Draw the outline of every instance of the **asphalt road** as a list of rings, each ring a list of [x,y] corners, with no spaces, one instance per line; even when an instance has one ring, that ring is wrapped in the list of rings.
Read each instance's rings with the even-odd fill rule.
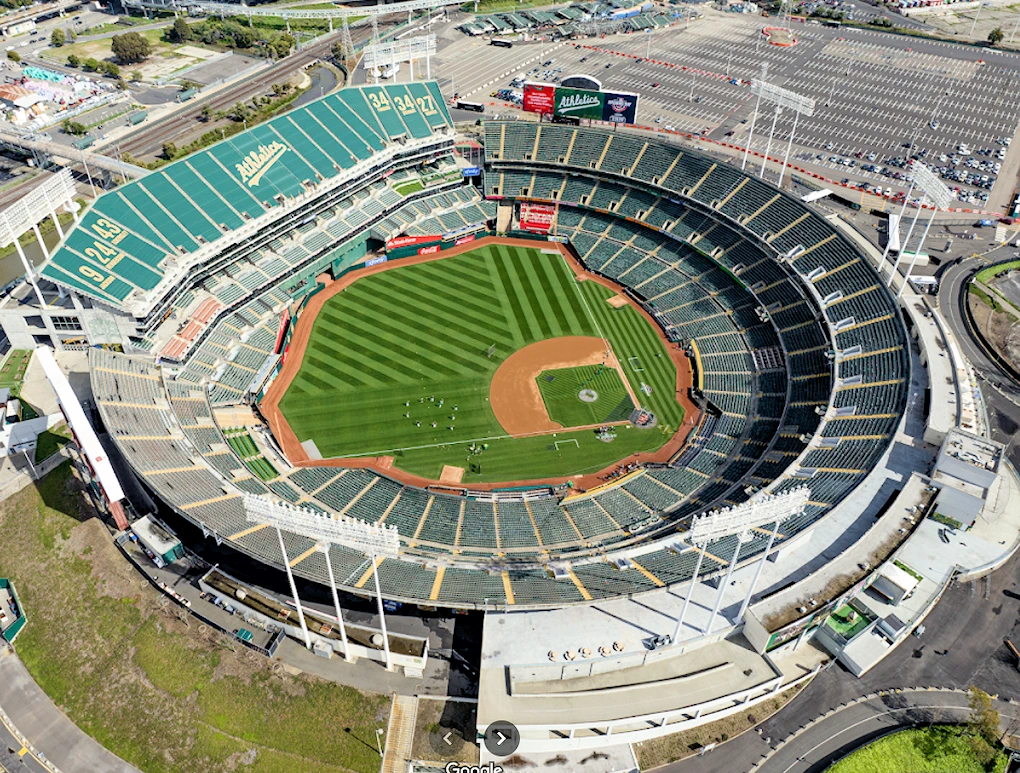
[[[964,310],[966,282],[972,274],[995,260],[987,261],[980,258],[967,258],[946,270],[942,277],[938,296],[940,309],[961,346],[964,354],[978,373],[987,407],[992,439],[1006,444],[1008,457],[1014,466],[1020,470],[1020,445],[1017,441],[1017,431],[1020,427],[1020,386],[993,361],[986,356],[982,347],[970,337],[964,322]]]
[[[818,722],[783,745],[759,770],[771,773],[822,773],[834,762],[864,744],[897,729],[918,725],[962,722],[970,715],[967,692],[929,691],[903,691],[886,693],[848,706]],[[1013,727],[1018,720],[1016,705],[995,701],[1005,728]]]
[[[870,693],[899,688],[918,687],[946,687],[966,690],[972,683],[1003,698],[1020,699],[1020,677],[1014,657],[1003,642],[1008,638],[1020,644],[1020,595],[1017,591],[1017,574],[1020,569],[1020,557],[1015,556],[1002,568],[988,578],[965,584],[953,583],[925,622],[926,631],[921,638],[911,637],[859,680],[837,663],[819,674],[801,693],[776,715],[760,725],[761,732],[749,731],[706,754],[666,766],[665,773],[717,773],[721,771],[746,771],[782,741],[825,712]],[[773,758],[759,770],[770,773],[787,769]],[[909,713],[888,715],[886,722],[913,723]],[[830,734],[843,729],[839,724],[828,726]],[[844,725],[854,724],[853,715],[847,715]]]

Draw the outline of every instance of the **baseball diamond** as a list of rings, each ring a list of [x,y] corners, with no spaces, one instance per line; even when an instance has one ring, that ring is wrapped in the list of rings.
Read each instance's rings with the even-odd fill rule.
[[[675,430],[682,425],[684,410],[676,399],[677,369],[657,328],[628,304],[617,309],[606,301],[617,293],[600,283],[581,280],[558,250],[493,243],[452,256],[420,263],[392,262],[384,270],[353,280],[329,298],[315,317],[299,367],[278,404],[297,441],[338,464],[350,457],[391,457],[393,468],[430,479],[439,479],[445,465],[465,468],[464,482],[489,482],[560,477],[595,472],[632,453],[653,452],[664,445],[672,433],[624,426],[611,446],[597,440],[594,424],[626,421],[642,383],[654,386],[641,406],[661,417],[661,423]],[[493,382],[493,375],[508,358],[532,344],[576,337],[594,338],[599,364],[586,366],[605,399],[589,406],[577,400],[579,373],[556,370],[570,387],[576,409],[565,409],[555,392],[542,389],[552,424],[524,434],[500,422],[491,405],[502,381]],[[642,373],[615,363],[635,358],[649,365]],[[556,368],[570,362],[542,362],[541,355],[531,366]],[[630,381],[628,391],[619,373]]]

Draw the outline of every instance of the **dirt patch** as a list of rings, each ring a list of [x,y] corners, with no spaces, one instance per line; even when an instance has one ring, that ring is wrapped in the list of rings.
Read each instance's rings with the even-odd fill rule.
[[[608,344],[604,339],[586,336],[566,336],[536,342],[513,353],[499,366],[490,383],[490,404],[497,420],[508,434],[516,436],[559,430],[564,428],[549,417],[536,380],[543,371],[602,364],[617,370],[635,406],[640,404],[612,352],[607,349]]]
[[[462,482],[465,471],[463,467],[444,465],[440,477],[440,482],[446,484],[458,484]]]
[[[618,294],[607,299],[607,303],[614,308],[621,308],[628,305],[629,301],[626,296]]]
[[[977,329],[989,347],[1007,360],[1015,368],[1020,369],[1020,322],[1010,315],[1001,311],[994,311],[972,292],[968,296],[968,301]]]

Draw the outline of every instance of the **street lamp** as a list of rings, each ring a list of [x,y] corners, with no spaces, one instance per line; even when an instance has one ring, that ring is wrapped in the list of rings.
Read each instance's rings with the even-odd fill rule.
[[[383,732],[384,732],[382,728],[377,728],[375,732],[375,736],[377,744],[378,751],[381,758],[383,755],[383,751],[382,746],[381,739]]]

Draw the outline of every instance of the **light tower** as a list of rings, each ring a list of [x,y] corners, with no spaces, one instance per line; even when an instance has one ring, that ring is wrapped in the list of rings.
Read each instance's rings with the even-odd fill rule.
[[[717,510],[697,516],[693,519],[688,538],[690,543],[699,547],[700,551],[689,589],[673,634],[673,641],[677,643],[698,577],[702,561],[709,543],[735,534],[738,539],[724,579],[720,583],[718,594],[708,623],[702,632],[706,635],[710,633],[739,556],[740,546],[751,540],[750,531],[765,524],[775,523],[758,568],[741,607],[740,616],[746,609],[768,554],[778,533],[779,523],[802,512],[810,497],[810,488],[801,485],[777,495],[763,493],[740,505]]]
[[[925,165],[913,159],[910,164],[909,169],[912,177],[911,188],[921,188],[922,195],[898,254],[892,266],[886,286],[891,287],[902,257],[907,250],[908,244],[926,199],[931,201],[932,211],[918,244],[912,254],[912,258],[897,296],[897,299],[902,295],[937,212],[947,208],[952,200],[952,194],[946,185]],[[907,203],[905,199],[904,209]]]
[[[778,183],[781,187],[791,150],[794,136],[800,115],[812,116],[815,106],[815,100],[766,82],[762,80],[752,80],[751,92],[758,97],[748,139],[748,146],[750,146],[751,136],[761,101],[774,105],[775,110],[769,137],[763,159],[759,176],[763,178],[778,118],[784,108],[793,110],[795,114]]]
[[[316,541],[318,549],[324,553],[331,592],[346,660],[351,660],[348,642],[329,552],[333,546],[342,546],[366,554],[371,560],[387,671],[393,668],[378,577],[379,558],[396,558],[399,553],[399,533],[394,527],[374,524],[346,516],[323,514],[310,509],[285,503],[277,503],[263,496],[244,494],[245,515],[249,521],[273,526],[276,530],[284,566],[294,599],[306,647],[312,646],[282,535],[284,529]]]

